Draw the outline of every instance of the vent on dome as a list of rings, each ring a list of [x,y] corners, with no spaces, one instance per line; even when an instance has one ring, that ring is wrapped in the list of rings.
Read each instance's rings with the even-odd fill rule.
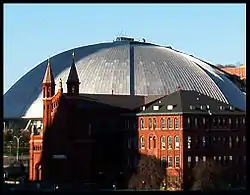
[[[134,38],[124,37],[118,37],[117,36],[116,41],[120,41],[123,42],[121,41],[130,42],[134,42]]]

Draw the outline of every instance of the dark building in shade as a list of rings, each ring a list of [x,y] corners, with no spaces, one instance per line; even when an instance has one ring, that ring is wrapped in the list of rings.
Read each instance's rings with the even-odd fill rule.
[[[132,171],[136,166],[140,155],[150,156],[155,155],[167,170],[167,183],[173,183],[181,179],[180,189],[186,187],[192,179],[192,167],[200,161],[205,161],[209,157],[213,158],[224,166],[232,167],[231,178],[235,185],[244,184],[246,178],[244,165],[246,161],[245,141],[245,112],[234,106],[192,90],[184,90],[179,87],[175,92],[160,96],[111,95],[97,94],[79,94],[80,83],[74,60],[74,58],[67,81],[67,90],[64,94],[61,79],[57,91],[55,91],[55,83],[50,63],[48,63],[42,85],[43,95],[43,129],[39,132],[33,131],[30,141],[30,180],[48,180],[58,183],[68,183],[72,184],[87,183],[104,183],[102,182],[117,183],[124,187]],[[233,169],[237,165],[239,169]]]

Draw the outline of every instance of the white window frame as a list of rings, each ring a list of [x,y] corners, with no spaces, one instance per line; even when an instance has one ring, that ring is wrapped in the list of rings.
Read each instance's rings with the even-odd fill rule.
[[[168,150],[172,150],[173,148],[173,140],[172,136],[168,136],[167,138],[167,142],[168,146],[167,145],[168,149]],[[170,141],[169,140],[171,139],[171,144],[169,144]]]
[[[178,150],[180,149],[180,139],[179,135],[177,135],[174,137],[175,145],[175,149]],[[178,137],[178,143],[176,140]]]
[[[188,145],[188,149],[191,149],[191,143],[192,141],[191,136],[188,136],[187,139]]]
[[[166,120],[163,116],[160,120],[161,129],[166,129]],[[164,127],[163,125],[164,123]]]
[[[158,128],[157,127],[157,122],[156,118],[153,118],[152,124],[153,122],[152,127],[154,129]]]
[[[173,166],[173,157],[172,156],[168,156],[167,166],[168,168],[172,168]],[[170,163],[170,161],[172,165],[170,166],[169,167]],[[171,162],[170,160],[171,158]]]
[[[144,119],[145,118],[141,118],[140,121],[140,129],[144,129],[145,128]]]
[[[140,147],[141,149],[145,149],[145,140],[144,136],[141,136],[140,139]]]
[[[175,117],[177,118],[174,118],[174,127],[175,129],[179,129],[180,127],[179,122],[179,118]],[[176,126],[177,123],[177,128]]]
[[[168,117],[167,120],[167,125],[168,129],[173,129],[173,119],[170,117]],[[171,128],[170,126],[171,123]]]
[[[175,168],[179,169],[180,167],[180,157],[179,156],[175,156],[175,164]],[[176,161],[177,163],[177,158],[179,158],[179,167],[176,166],[177,165]]]
[[[165,136],[161,136],[161,149],[164,150],[166,149],[166,137]],[[163,143],[163,137],[165,141]]]

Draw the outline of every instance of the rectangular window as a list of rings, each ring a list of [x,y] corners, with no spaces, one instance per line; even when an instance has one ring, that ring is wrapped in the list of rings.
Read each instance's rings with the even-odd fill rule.
[[[169,156],[168,159],[168,166],[169,168],[173,166],[172,157],[173,156]]]
[[[175,167],[178,168],[180,167],[180,158],[181,157],[177,156],[175,158]]]
[[[190,156],[188,156],[188,166],[190,169],[191,165],[192,157]]]
[[[203,156],[203,162],[206,162],[206,156]]]
[[[163,156],[161,158],[161,163],[162,167],[166,168],[166,158],[167,157]]]
[[[175,129],[179,129],[179,119],[177,118],[175,118],[174,122],[175,120]]]
[[[191,149],[191,136],[188,136],[188,140],[187,138],[188,144],[188,149]]]
[[[197,156],[196,155],[195,160],[196,165],[197,165],[199,161],[199,157]]]

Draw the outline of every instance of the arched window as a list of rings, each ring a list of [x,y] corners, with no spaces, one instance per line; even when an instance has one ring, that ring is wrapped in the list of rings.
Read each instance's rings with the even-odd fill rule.
[[[179,147],[179,136],[175,136],[175,149],[177,149],[178,151]]]
[[[171,136],[169,136],[168,139],[168,149],[172,149],[172,141],[173,141]]]
[[[153,118],[153,129],[155,129],[157,125],[156,120],[156,118]]]
[[[140,120],[140,125],[141,129],[144,129],[144,119],[142,117]]]
[[[174,121],[175,119],[175,129],[179,129],[179,118],[175,118]]]
[[[157,145],[157,141],[155,135],[153,138],[153,148],[156,148]]]
[[[152,120],[153,119],[149,118],[149,129],[152,129]]]
[[[146,148],[145,147],[145,141],[144,136],[141,136],[140,141],[141,150],[142,149]]]
[[[168,118],[168,127],[169,129],[173,128],[173,125],[172,118]]]
[[[161,138],[161,149],[165,149],[166,147],[166,138],[167,137],[163,136]]]
[[[149,138],[149,149],[152,149],[153,143],[152,145],[153,137],[151,135]]]
[[[161,128],[164,129],[166,128],[165,119],[166,118],[161,118]]]

